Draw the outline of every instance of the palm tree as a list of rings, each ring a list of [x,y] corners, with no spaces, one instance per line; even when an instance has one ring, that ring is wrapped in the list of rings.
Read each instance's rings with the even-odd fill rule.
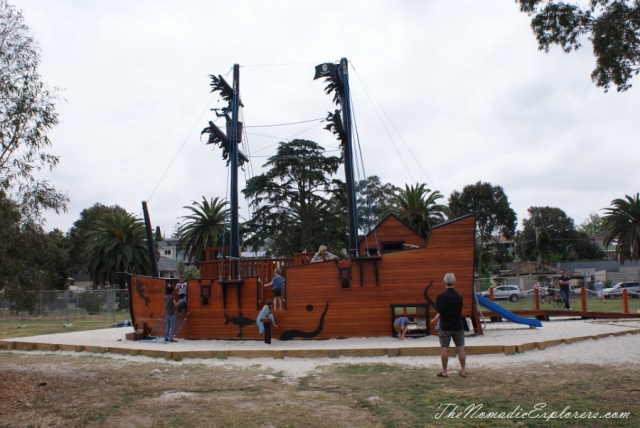
[[[182,207],[191,211],[191,215],[183,216],[184,223],[179,226],[178,233],[179,238],[178,245],[178,249],[186,249],[187,257],[189,261],[198,263],[205,259],[205,254],[204,249],[216,246],[220,244],[221,239],[226,231],[225,220],[229,210],[225,208],[228,203],[217,198],[208,200],[203,196],[201,203],[193,202],[191,206]]]
[[[93,228],[87,232],[87,239],[86,250],[89,256],[88,271],[95,284],[105,285],[113,280],[113,275],[117,272],[123,272],[135,274],[151,274],[151,269],[144,224],[142,220],[128,213],[121,214],[117,213],[106,213],[103,217],[95,222]]]
[[[606,213],[603,217],[603,229],[610,231],[609,235],[605,238],[604,243],[605,249],[613,240],[617,240],[615,255],[621,263],[627,260],[636,260],[640,259],[640,202],[639,195],[637,192],[634,198],[625,194],[626,199],[616,199],[611,202],[612,207],[604,209]]]
[[[392,199],[395,209],[396,215],[423,237],[427,236],[432,227],[443,222],[452,217],[452,213],[446,205],[437,204],[438,200],[444,197],[438,190],[432,192],[426,185],[417,183],[415,187],[406,185],[404,190],[400,189]]]

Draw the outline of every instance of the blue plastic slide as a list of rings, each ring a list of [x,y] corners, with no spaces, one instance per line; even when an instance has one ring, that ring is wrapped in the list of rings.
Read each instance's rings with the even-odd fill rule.
[[[527,318],[521,317],[503,308],[499,305],[485,298],[478,294],[475,294],[478,303],[482,306],[507,319],[510,321],[535,327],[542,327],[542,323],[538,320],[534,318]]]

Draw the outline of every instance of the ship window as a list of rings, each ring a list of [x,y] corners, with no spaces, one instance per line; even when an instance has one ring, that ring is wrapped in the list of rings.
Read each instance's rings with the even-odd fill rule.
[[[408,326],[409,331],[406,333],[405,337],[422,337],[430,334],[430,328],[429,324],[430,320],[429,315],[429,309],[428,304],[420,305],[411,304],[407,305],[391,305],[392,318],[391,329],[393,337],[397,337],[397,333],[393,327],[393,321],[398,318],[403,317],[413,316],[415,323]]]
[[[387,253],[391,252],[402,251],[404,248],[404,241],[388,241],[384,242],[385,241],[381,242],[382,248],[382,253]]]
[[[209,298],[211,295],[211,286],[209,285],[201,285],[200,288],[200,296],[203,297]]]

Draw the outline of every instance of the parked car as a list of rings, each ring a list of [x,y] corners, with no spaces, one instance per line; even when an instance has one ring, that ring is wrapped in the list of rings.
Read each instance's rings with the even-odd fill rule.
[[[609,299],[622,296],[622,289],[627,289],[628,295],[630,297],[636,298],[640,297],[640,286],[638,281],[627,281],[623,282],[620,282],[610,288],[603,289],[604,297]]]
[[[521,290],[519,286],[509,285],[503,285],[499,286],[493,286],[494,294],[494,300],[508,300],[512,302],[517,302],[519,299],[524,297]],[[491,291],[487,290],[480,293],[481,297],[490,298],[490,292]]]

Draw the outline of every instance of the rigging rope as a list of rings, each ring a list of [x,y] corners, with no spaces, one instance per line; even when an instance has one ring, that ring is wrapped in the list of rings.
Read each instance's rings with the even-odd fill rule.
[[[434,188],[437,189],[437,187],[413,152],[392,121],[384,109],[364,82],[352,63],[352,67],[358,79],[365,90],[365,93],[369,99],[387,134],[391,140],[407,171],[413,181],[415,181],[412,176],[411,173],[397,147],[376,107],[376,103],[389,122],[394,131],[395,131],[417,164]]]
[[[364,187],[364,198],[366,205],[362,207],[363,211],[363,218],[365,237],[365,251],[367,256],[370,256],[369,245],[368,246],[369,233],[373,230],[376,251],[378,255],[380,252],[377,237],[377,232],[373,223],[373,216],[371,203],[366,172],[364,166],[364,158],[362,152],[355,114],[353,106],[351,102],[352,110],[352,114],[356,136],[357,145],[358,149],[356,158],[361,160],[362,170],[364,176],[364,180],[362,180]],[[366,216],[366,211],[367,206],[369,210],[369,216]],[[358,184],[359,191],[362,192],[359,185]]]
[[[264,125],[259,125],[247,126],[245,125],[246,128],[257,128],[268,127],[285,126],[298,124],[311,122],[318,121],[322,122],[326,119],[323,117],[321,118],[313,119],[295,122],[284,123],[280,124]]]
[[[147,202],[149,202],[153,196],[163,180],[171,168],[173,164],[191,136],[194,130],[206,112],[214,99],[214,95],[212,95],[204,110],[202,112],[192,127],[187,136],[162,175],[160,179],[147,199]]]
[[[256,224],[253,220],[253,208],[251,203],[245,199],[245,202],[247,202],[247,213],[250,225],[250,233],[254,235],[256,234]],[[248,133],[246,131],[247,126],[245,125],[243,128],[244,144],[246,148],[245,155],[251,160],[253,157],[251,154],[251,150],[248,137]],[[255,173],[253,167],[253,163],[249,161],[247,170],[243,169],[245,181],[245,185],[251,178],[255,176]],[[254,248],[252,248],[254,256],[257,258],[257,254]],[[245,123],[245,119],[243,114],[242,118],[243,123]],[[254,274],[259,276],[259,272],[254,272]]]
[[[315,65],[318,63],[316,62],[307,62],[305,63],[292,63],[272,64],[264,64],[246,65],[240,66],[243,68],[267,67],[269,67],[288,66],[297,65]]]

